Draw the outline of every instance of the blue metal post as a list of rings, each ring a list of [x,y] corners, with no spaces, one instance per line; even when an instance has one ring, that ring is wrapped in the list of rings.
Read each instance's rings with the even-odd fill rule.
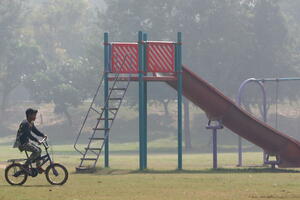
[[[148,168],[147,167],[147,112],[147,81],[144,81],[144,126],[143,124],[144,129],[143,134],[144,132],[144,169]],[[144,70],[143,70],[146,74],[147,70],[147,60],[146,53],[147,45],[145,42],[144,45],[143,57],[144,65]],[[147,38],[147,34],[145,32],[143,35],[143,40],[144,42],[148,40]]]
[[[213,121],[213,122],[209,120],[208,125],[206,128],[209,129],[213,130],[212,131],[213,145],[212,143],[213,159],[213,168],[216,169],[218,168],[217,151],[217,130],[219,129],[223,129],[222,121]]]
[[[181,170],[182,168],[182,94],[183,90],[182,83],[182,52],[181,47],[182,37],[181,32],[178,32],[177,37],[176,52],[175,57],[176,63],[177,81],[178,95],[177,99],[178,97],[178,169]]]
[[[144,76],[143,69],[144,71],[143,62],[143,33],[140,31],[139,30],[138,37],[138,52],[139,72],[139,144],[139,151],[140,167],[139,165],[140,170],[144,170],[144,145],[144,100]]]
[[[104,101],[105,103],[108,97],[109,84],[108,80],[109,66],[109,50],[108,37],[108,33],[104,33],[104,71],[105,69],[104,78]],[[105,167],[109,167],[109,135],[107,131],[105,131],[105,136],[106,134],[107,138],[105,142],[105,156],[104,163]],[[108,119],[109,117],[108,108],[108,104],[106,104],[105,107],[105,111],[104,115],[105,121],[105,127],[106,129],[109,128],[109,123]]]
[[[217,158],[217,129],[214,128],[213,131],[213,136],[212,134],[213,140],[213,168],[216,169],[217,169],[218,166],[217,161],[218,163]]]

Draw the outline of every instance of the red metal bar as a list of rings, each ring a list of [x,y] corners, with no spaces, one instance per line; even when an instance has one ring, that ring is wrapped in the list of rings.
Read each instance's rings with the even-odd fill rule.
[[[175,43],[166,41],[151,41],[147,43],[147,48],[146,52],[147,56],[147,72],[159,72],[166,73],[175,71]],[[139,74],[138,65],[138,43],[132,43],[114,42],[116,43],[111,43],[112,47],[111,54],[112,54],[111,59],[111,73],[132,74]]]
[[[153,76],[149,77],[144,77],[144,80],[147,81],[151,81],[155,82],[155,81],[159,82],[159,81],[163,82],[168,81],[176,81],[177,79],[177,77],[173,76],[156,77],[151,77]],[[121,81],[128,81],[130,78],[130,81],[138,81],[138,77],[119,77],[118,80]],[[108,78],[109,81],[113,81],[116,79],[113,77]]]
[[[134,74],[138,73],[138,44],[136,43],[112,43],[112,47],[111,66],[111,72],[114,73],[128,74],[129,73]]]
[[[163,72],[165,73],[170,72],[174,72],[175,70],[175,43],[171,42],[147,42],[147,52],[146,50],[147,58],[147,68],[148,72]]]

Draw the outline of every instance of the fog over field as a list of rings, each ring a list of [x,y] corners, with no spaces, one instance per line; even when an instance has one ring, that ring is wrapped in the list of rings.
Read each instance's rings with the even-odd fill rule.
[[[43,132],[47,133],[54,144],[72,144],[78,132],[103,73],[103,32],[109,32],[111,41],[137,42],[139,30],[147,32],[150,40],[166,40],[175,41],[177,32],[182,32],[183,40],[183,63],[230,98],[236,100],[240,83],[249,78],[300,77],[300,2],[295,0],[185,0],[100,0],[0,0],[0,145],[12,145],[19,123],[25,118],[25,108],[32,107],[39,110],[36,124]],[[148,83],[148,137],[151,152],[176,152],[177,122],[176,91],[169,87],[164,83],[152,83]],[[295,138],[300,140],[300,81],[265,82],[267,98],[268,123],[273,127]],[[111,132],[111,142],[132,145],[137,148],[138,136],[138,83],[131,83]],[[185,119],[189,119],[184,126],[184,146],[187,150],[199,152],[211,152],[211,132],[205,129],[208,120],[204,112],[187,100],[185,100]],[[262,97],[258,86],[250,84],[243,92],[243,107],[262,120]],[[219,132],[219,151],[236,151],[237,136],[226,128]],[[245,151],[257,151],[260,149],[245,141]],[[98,103],[103,103],[103,98],[101,94]],[[91,128],[94,122],[90,122]]]

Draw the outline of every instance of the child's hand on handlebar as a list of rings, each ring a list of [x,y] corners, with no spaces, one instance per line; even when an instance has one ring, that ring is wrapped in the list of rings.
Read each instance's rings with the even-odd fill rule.
[[[48,136],[46,134],[41,141],[40,139],[38,142],[39,146],[40,145],[45,141],[47,140]]]

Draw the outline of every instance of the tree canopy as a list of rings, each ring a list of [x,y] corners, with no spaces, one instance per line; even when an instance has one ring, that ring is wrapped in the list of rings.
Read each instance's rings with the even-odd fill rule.
[[[1,0],[0,5],[0,77],[1,107],[4,111],[7,104],[7,97],[14,88],[21,84],[29,90],[32,97],[37,103],[46,102],[54,102],[57,112],[65,114],[71,125],[72,121],[68,109],[80,105],[86,100],[90,98],[100,78],[100,73],[103,69],[102,44],[102,32],[109,31],[113,41],[137,41],[137,30],[148,32],[151,40],[175,40],[177,30],[183,32],[183,62],[204,78],[220,89],[227,95],[234,98],[240,83],[245,79],[251,77],[299,76],[299,46],[300,38],[299,34],[300,20],[298,9],[300,4],[291,0],[284,1],[262,0],[226,0],[222,1],[214,0],[155,0],[151,1],[129,0],[105,0],[97,4],[87,0],[52,0],[38,1],[30,0],[28,4],[21,0]],[[176,96],[166,87],[156,84],[150,85],[149,96],[153,102],[162,102],[169,113],[166,104]],[[291,93],[293,88],[286,87],[282,90],[292,99],[298,99],[298,93]],[[251,97],[255,103],[259,97],[256,92],[252,92]],[[128,98],[132,98],[137,93],[131,93]]]

